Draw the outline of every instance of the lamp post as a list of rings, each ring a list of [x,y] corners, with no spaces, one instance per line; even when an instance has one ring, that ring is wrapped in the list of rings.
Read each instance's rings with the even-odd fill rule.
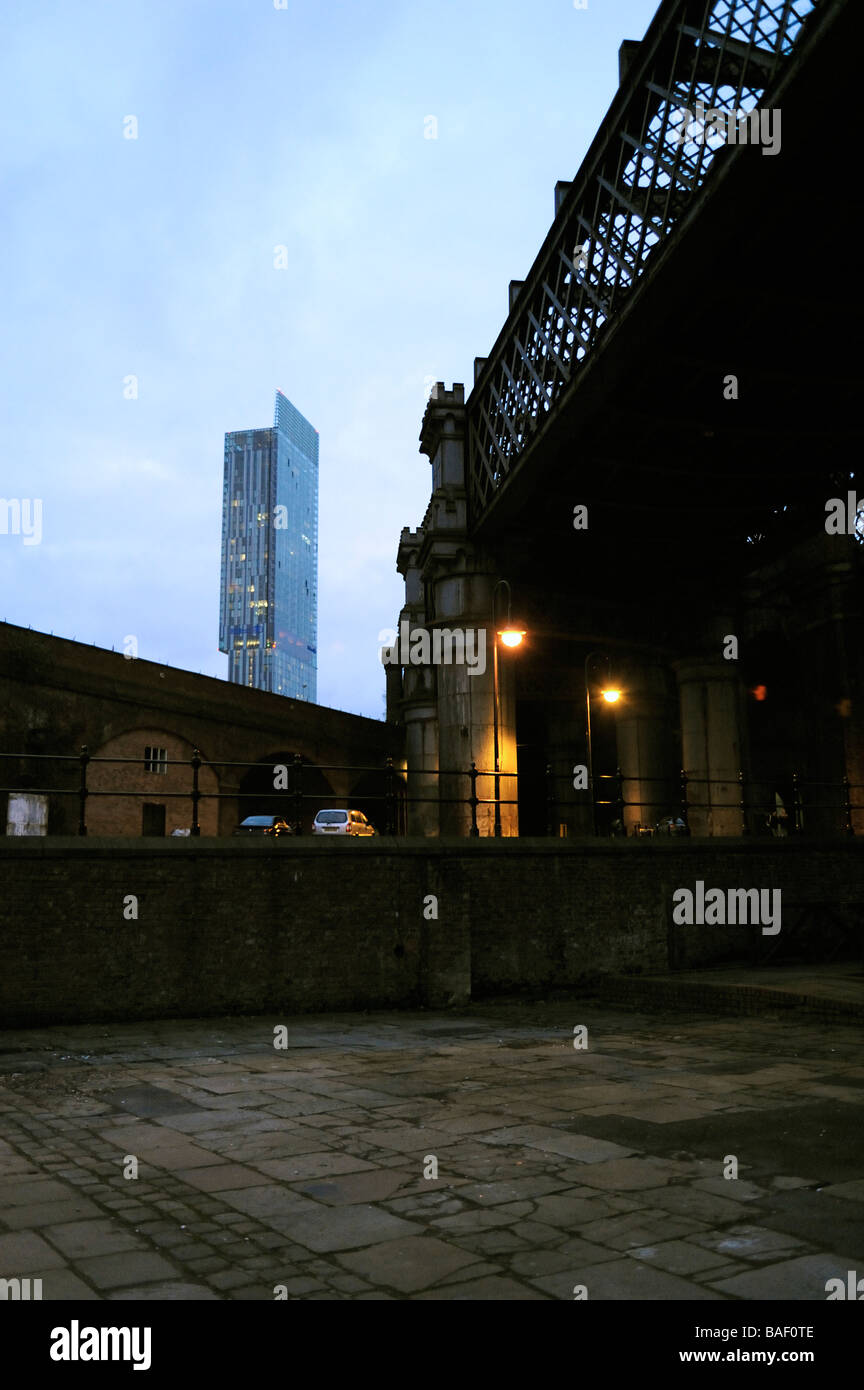
[[[512,623],[511,608],[511,589],[508,581],[501,579],[496,582],[492,594],[493,675],[493,745],[494,767],[494,837],[501,837],[499,735],[499,698],[498,655],[498,636],[506,646],[513,648],[521,645],[525,632],[514,627]],[[499,632],[496,625],[496,597],[498,589],[504,586],[507,591],[507,625]]]
[[[610,659],[608,653],[597,651],[590,651],[586,657],[584,666],[585,678],[587,750],[587,764],[589,791],[591,806],[591,817],[592,833],[595,837],[597,833],[596,816],[596,801],[594,789],[592,735],[591,722],[591,702],[589,678],[589,666],[592,658],[601,657],[606,663],[607,686],[601,692],[605,701],[610,704],[616,703],[620,698],[622,691],[611,684]]]

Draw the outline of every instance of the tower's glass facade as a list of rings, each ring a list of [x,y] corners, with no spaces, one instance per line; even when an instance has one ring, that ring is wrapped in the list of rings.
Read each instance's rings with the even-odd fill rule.
[[[317,701],[317,616],[318,434],[281,392],[277,392],[273,428],[232,432],[225,435],[220,622],[220,650],[229,654],[229,681],[312,702]]]

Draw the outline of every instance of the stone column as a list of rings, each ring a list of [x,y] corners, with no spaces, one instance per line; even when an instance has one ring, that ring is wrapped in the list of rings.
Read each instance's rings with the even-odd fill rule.
[[[674,663],[679,689],[682,743],[682,763],[688,779],[689,822],[691,835],[705,837],[736,836],[741,834],[739,770],[746,771],[747,753],[741,682],[734,662],[703,658],[680,660]]]
[[[438,773],[439,759],[436,679],[433,667],[413,662],[410,633],[419,627],[425,628],[425,596],[419,558],[424,544],[424,531],[403,528],[397,559],[397,566],[406,583],[406,602],[400,613],[397,631],[399,665],[384,666],[386,670],[400,672],[401,696],[398,713],[405,727],[406,791],[406,834],[430,837],[439,835]],[[393,679],[391,675],[388,679],[388,689]]]
[[[616,730],[618,763],[623,775],[624,822],[628,835],[633,835],[635,825],[654,826],[663,815],[675,813],[680,799],[679,783],[680,753],[675,732],[677,718],[670,670],[658,664],[632,659],[621,664],[622,699],[616,710]]]
[[[442,665],[437,668],[441,768],[468,773],[472,760],[483,775],[477,781],[477,796],[486,803],[476,808],[479,835],[495,835],[495,642],[507,606],[496,607],[496,624],[491,621],[495,573],[476,573],[444,578],[436,584],[436,627],[441,631],[460,629],[471,635],[473,663]],[[515,666],[522,654],[519,649],[509,649],[498,643],[498,791],[502,837],[518,835],[518,805],[518,793],[515,712]],[[465,776],[442,777],[442,796],[459,798],[458,802],[441,803],[442,833],[464,835],[470,832],[470,780]],[[483,562],[480,557],[473,558],[478,568]]]
[[[552,826],[556,836],[592,836],[592,823],[589,791],[574,788],[574,769],[587,764],[584,694],[575,688],[568,708],[562,709],[552,706],[547,715],[547,760],[555,775],[553,784],[556,804],[551,808]],[[581,683],[582,673],[574,667],[567,675],[568,680]]]
[[[432,464],[432,495],[424,523],[423,577],[427,588],[427,619],[433,638],[438,635],[444,660],[436,665],[440,770],[441,797],[441,834],[468,835],[471,827],[469,770],[472,760],[482,772],[494,771],[495,665],[492,596],[499,575],[495,559],[474,546],[467,538],[466,427],[463,385],[456,383],[450,393],[438,382],[428,403],[421,434],[421,448]],[[512,662],[519,654],[498,652],[498,737],[500,774],[516,774],[515,701]],[[518,807],[501,805],[501,836],[518,834]],[[479,834],[490,835],[494,832],[494,805],[488,804],[477,808]],[[517,800],[516,776],[499,776],[500,801]],[[478,779],[477,796],[491,802],[496,792],[493,775]],[[464,659],[445,660],[449,642],[451,653],[463,643]],[[498,620],[507,613],[503,602],[496,611]]]
[[[420,530],[404,531],[397,565],[406,578],[406,604],[402,615],[410,624],[412,633],[422,627],[428,635],[427,655],[418,655],[420,644],[400,653],[403,670],[402,716],[405,723],[409,797],[423,784],[426,795],[434,779],[438,800],[437,808],[409,808],[409,828],[415,833],[468,836],[471,828],[470,767],[473,760],[481,771],[493,770],[494,669],[492,640],[492,592],[498,576],[494,559],[478,550],[468,539],[465,443],[466,431],[464,388],[457,382],[449,392],[440,381],[433,389],[423,419],[419,446],[432,465],[432,496]],[[505,659],[499,673],[499,766],[502,772],[516,772],[515,704],[512,669]],[[517,807],[502,807],[502,834],[518,833]],[[492,834],[494,811],[491,805],[478,808],[479,833]],[[516,800],[515,777],[501,778],[501,798]],[[491,800],[495,782],[490,775],[478,781],[478,796]]]

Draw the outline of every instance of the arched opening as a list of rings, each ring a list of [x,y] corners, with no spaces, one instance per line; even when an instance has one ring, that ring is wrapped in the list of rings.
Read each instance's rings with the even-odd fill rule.
[[[350,808],[363,812],[379,834],[393,833],[406,834],[406,799],[407,786],[405,776],[396,769],[384,769],[365,772],[353,786],[350,795]]]
[[[310,835],[313,818],[322,806],[335,805],[333,787],[323,772],[301,754],[299,765],[295,762],[295,751],[279,751],[249,769],[241,779],[238,791],[236,825],[249,815],[280,815],[294,827],[299,816],[301,833]]]
[[[160,837],[177,833],[190,834],[193,822],[193,745],[183,737],[164,729],[145,726],[124,732],[92,750],[87,772],[86,825],[90,836],[124,835]],[[199,774],[198,818],[201,836],[217,835],[219,780],[211,767],[201,766]]]

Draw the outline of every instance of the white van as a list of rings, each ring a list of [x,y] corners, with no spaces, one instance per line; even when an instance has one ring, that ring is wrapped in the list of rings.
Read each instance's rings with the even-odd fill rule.
[[[313,834],[335,834],[359,836],[370,836],[378,833],[362,812],[351,809],[325,809],[318,812],[313,822],[312,830]]]

